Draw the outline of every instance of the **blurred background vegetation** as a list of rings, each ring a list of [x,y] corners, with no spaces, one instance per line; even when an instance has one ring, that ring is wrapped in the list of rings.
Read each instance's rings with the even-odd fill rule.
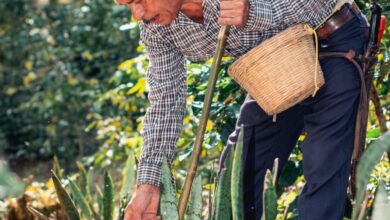
[[[81,181],[83,173],[75,161],[79,161],[88,170],[94,170],[96,177],[108,168],[113,177],[116,190],[123,185],[121,173],[130,150],[138,157],[142,146],[141,129],[143,116],[148,105],[145,77],[148,61],[143,47],[139,42],[139,24],[132,19],[128,8],[114,4],[112,0],[0,0],[0,219],[34,219],[26,209],[26,204],[59,217],[61,212],[52,182],[48,181],[53,164],[53,159],[55,155],[65,175]],[[204,216],[208,213],[208,198],[212,192],[220,152],[234,127],[239,108],[245,96],[245,92],[227,76],[226,69],[233,60],[225,58],[218,82],[201,157],[199,170],[202,175],[205,207]],[[201,63],[188,63],[188,86],[187,111],[174,165],[177,189],[181,188],[186,173],[200,114],[211,61]],[[388,97],[390,64],[390,29],[387,25],[375,74],[373,97],[371,104],[367,137],[368,143],[376,139],[389,128],[390,97]],[[298,147],[305,137],[301,137],[284,170],[278,185],[278,209],[282,217],[286,213],[289,219],[296,219],[296,199],[304,183],[302,172],[302,156]],[[388,158],[384,157],[373,174],[369,191],[374,195],[377,183],[383,179],[388,192],[390,188],[390,169]],[[386,16],[390,18],[390,0],[381,0]],[[365,9],[367,1],[358,1],[361,7]],[[101,183],[102,179],[95,178],[91,182]]]

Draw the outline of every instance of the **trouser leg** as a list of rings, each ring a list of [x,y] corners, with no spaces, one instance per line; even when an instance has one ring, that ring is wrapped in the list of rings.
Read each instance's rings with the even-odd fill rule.
[[[356,116],[356,111],[359,99],[360,89],[359,78],[353,66],[348,61],[340,60],[329,60],[324,62],[323,69],[325,73],[327,84],[313,101],[310,111],[305,116],[305,128],[307,135],[302,147],[304,170],[306,184],[299,198],[299,218],[311,220],[322,219],[342,219],[344,211],[345,201],[348,182],[348,175],[353,147],[354,133],[354,127]],[[344,71],[341,73],[338,71],[341,67]]]
[[[300,195],[298,205],[299,219],[306,220],[337,220],[343,218],[347,191],[351,157],[353,149],[354,139],[354,128],[360,95],[360,80],[358,71],[350,62],[344,59],[329,59],[321,61],[321,65],[326,82],[315,97],[306,100],[300,104],[305,106],[305,111],[304,122],[307,135],[302,147],[304,174],[306,182],[303,190]],[[352,48],[359,53],[361,53],[364,40],[361,35],[360,23],[355,19],[336,33],[330,38],[328,43],[335,46],[327,48],[336,51],[347,51]]]
[[[244,127],[244,153],[245,157],[244,186],[244,195],[245,219],[260,219],[262,212],[262,198],[264,175],[267,169],[272,169],[273,162],[275,158],[279,158],[279,174],[282,167],[285,163],[299,136],[303,127],[303,111],[301,106],[297,106],[279,114],[278,114],[276,122],[272,122],[272,117],[266,115],[264,112],[249,95],[242,106],[236,130],[229,138],[229,142],[234,145],[236,143],[240,127],[243,123]]]
[[[353,148],[354,132],[354,127],[360,90],[359,78],[355,69],[348,61],[340,60],[328,60],[323,63],[323,68],[327,82],[325,86],[314,100],[311,100],[311,106],[305,116],[305,128],[307,135],[302,148],[304,169],[304,173],[306,184],[299,198],[299,218],[307,220],[328,219],[326,220],[342,219],[345,203],[351,156]],[[343,72],[338,71],[343,68]]]

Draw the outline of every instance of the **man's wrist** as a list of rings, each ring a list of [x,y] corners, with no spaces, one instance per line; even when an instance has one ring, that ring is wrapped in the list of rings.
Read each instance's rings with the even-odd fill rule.
[[[137,190],[140,190],[145,192],[156,193],[160,193],[160,187],[155,185],[147,184],[141,184],[137,186]]]

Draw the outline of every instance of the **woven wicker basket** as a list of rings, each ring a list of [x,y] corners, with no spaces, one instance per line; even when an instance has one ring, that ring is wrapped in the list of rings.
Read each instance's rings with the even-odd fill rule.
[[[291,107],[314,93],[317,84],[317,88],[324,84],[324,80],[322,71],[318,63],[317,72],[315,66],[318,60],[316,56],[315,45],[313,41],[313,37],[302,24],[298,24],[289,28],[267,40],[241,57],[231,65],[228,71],[229,75],[249,93],[257,102],[266,113],[270,115],[275,115]]]

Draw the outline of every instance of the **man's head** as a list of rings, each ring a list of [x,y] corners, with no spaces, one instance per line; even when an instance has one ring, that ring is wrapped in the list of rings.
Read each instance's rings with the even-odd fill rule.
[[[171,23],[177,16],[181,6],[183,0],[114,0],[119,4],[124,5],[128,5],[135,19],[148,21],[156,23],[163,25],[167,25]]]

